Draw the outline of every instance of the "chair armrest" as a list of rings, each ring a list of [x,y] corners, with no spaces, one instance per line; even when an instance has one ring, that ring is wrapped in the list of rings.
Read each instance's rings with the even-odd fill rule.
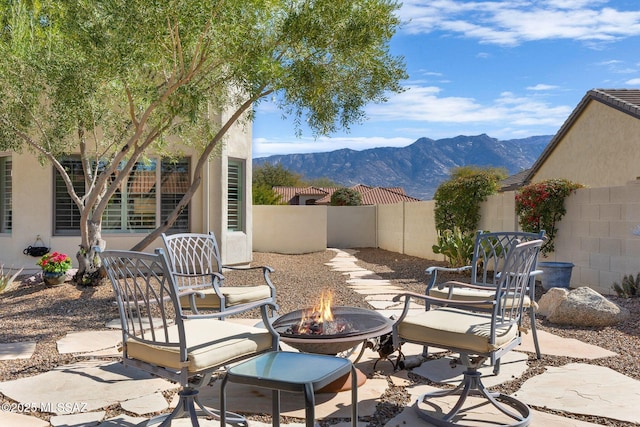
[[[434,286],[437,280],[437,276],[438,272],[451,272],[460,273],[471,269],[473,267],[469,265],[466,266],[454,268],[435,266],[430,267],[425,270],[426,274],[431,276],[427,285],[425,292],[426,295],[430,289]]]
[[[450,288],[465,288],[481,290],[495,290],[495,287],[484,286],[482,285],[477,285],[469,283],[456,281],[448,281],[437,284],[437,289],[444,289],[445,287]]]
[[[233,271],[249,271],[262,269],[264,279],[266,283],[271,289],[271,293],[273,298],[275,298],[275,287],[271,281],[270,277],[270,273],[272,273],[275,271],[272,267],[266,266],[261,266],[241,267],[222,265],[222,269],[227,269]]]
[[[481,304],[493,304],[495,300],[491,299],[490,300],[472,301],[439,298],[421,294],[412,292],[404,292],[393,297],[393,302],[398,302],[404,297],[406,301],[412,298],[420,299],[425,301],[440,305],[455,305],[472,307]]]
[[[202,292],[195,290],[186,290],[182,291],[177,292],[177,298],[188,297],[194,296],[195,297],[201,298],[205,298],[205,294]]]
[[[275,271],[272,267],[266,266],[257,266],[243,267],[231,266],[223,265],[222,268],[232,270],[238,271],[247,270],[247,271],[252,270],[262,269],[266,273],[270,273]]]
[[[400,316],[396,321],[396,324],[402,321],[408,313],[411,299],[413,298],[425,301],[425,305],[428,307],[430,303],[440,306],[450,306],[462,308],[469,308],[476,309],[478,305],[495,305],[494,299],[486,300],[470,301],[438,298],[412,292],[403,292],[405,293],[398,294],[393,297],[393,302],[398,302],[404,297],[404,306],[403,311]]]
[[[270,301],[261,301],[254,304],[245,304],[241,306],[227,308],[223,311],[208,312],[207,314],[189,314],[181,316],[185,319],[219,318],[222,319],[225,317],[246,312],[248,310],[255,308],[265,308],[265,314],[266,312],[266,308],[270,307],[277,310],[278,306],[274,303]]]

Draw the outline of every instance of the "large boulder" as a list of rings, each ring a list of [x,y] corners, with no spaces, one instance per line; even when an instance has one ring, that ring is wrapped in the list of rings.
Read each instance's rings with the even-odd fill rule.
[[[546,317],[549,322],[564,325],[595,327],[600,327],[614,325],[626,319],[630,314],[628,310],[613,303],[589,287],[581,287],[570,291],[563,288],[552,288],[541,297],[538,304],[538,314]]]

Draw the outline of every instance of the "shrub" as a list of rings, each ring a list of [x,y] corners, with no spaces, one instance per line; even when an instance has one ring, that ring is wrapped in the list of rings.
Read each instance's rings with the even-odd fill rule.
[[[457,226],[464,232],[475,233],[480,219],[480,204],[486,200],[488,196],[496,193],[498,189],[498,182],[507,175],[501,170],[492,168],[484,169],[473,167],[457,168],[453,173],[451,178],[440,185],[434,194],[435,206],[434,212],[437,231],[452,230]]]
[[[636,277],[632,275],[625,275],[623,279],[621,284],[615,283],[613,284],[613,288],[618,296],[627,298],[634,297],[640,297],[640,273],[638,273]]]
[[[438,231],[438,244],[432,246],[433,252],[437,254],[443,254],[452,267],[461,267],[470,264],[473,257],[475,238],[475,233],[468,232],[464,232],[458,227],[454,227],[454,230],[448,230]]]
[[[331,198],[331,206],[358,206],[362,205],[361,194],[357,191],[353,189],[344,187],[336,190],[332,193]]]
[[[545,255],[554,251],[554,239],[558,231],[556,225],[562,218],[566,212],[564,204],[565,198],[577,189],[584,186],[565,179],[551,179],[542,182],[530,184],[520,189],[515,197],[516,207],[516,213],[522,230],[526,232],[538,232],[545,229],[546,240],[541,249],[541,253]]]

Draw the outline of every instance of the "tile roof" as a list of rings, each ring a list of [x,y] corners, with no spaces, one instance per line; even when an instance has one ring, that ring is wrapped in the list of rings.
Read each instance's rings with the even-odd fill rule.
[[[600,102],[610,107],[640,119],[640,89],[593,89],[588,91],[570,115],[530,169],[523,180],[523,184],[527,184],[550,155],[562,139],[577,120],[590,101]]]
[[[362,205],[389,204],[403,202],[411,202],[420,201],[419,199],[406,195],[404,189],[397,187],[383,188],[385,187],[372,187],[360,184],[349,187],[356,190],[362,195]],[[290,204],[299,205],[299,196],[319,196],[316,200],[315,204],[320,205],[326,205],[330,204],[331,195],[340,187],[292,187],[274,186],[273,190],[282,196],[282,200]]]

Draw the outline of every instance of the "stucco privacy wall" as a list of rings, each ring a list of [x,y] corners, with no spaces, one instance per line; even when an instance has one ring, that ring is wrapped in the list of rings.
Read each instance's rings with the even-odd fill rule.
[[[253,237],[253,250],[257,252],[272,252],[286,254],[295,254],[308,253],[327,250],[327,206],[274,205],[276,206],[255,205],[253,209],[253,222],[254,226]]]
[[[378,232],[378,247],[392,252],[405,253],[404,244],[406,239],[414,237],[405,236],[405,226],[404,203],[377,205],[378,213],[377,234]]]
[[[621,281],[624,275],[640,273],[640,236],[633,233],[640,225],[640,179],[623,186],[604,188],[580,189],[566,200],[567,213],[558,226],[559,232],[556,238],[556,251],[545,260],[552,261],[567,261],[575,264],[571,282],[572,287],[588,286],[603,294],[613,294],[612,283]],[[343,248],[355,248],[363,246],[350,243],[350,235],[357,244],[363,238],[357,235],[363,228],[348,229],[344,224],[358,224],[359,218],[347,218],[370,210],[335,208],[345,213],[322,217],[327,207],[317,206],[254,206],[254,250],[290,253],[299,253],[325,249],[326,237],[340,229]],[[433,254],[431,248],[437,241],[433,216],[434,201],[376,206],[378,248],[427,259],[442,260],[443,256]],[[515,192],[507,192],[489,197],[481,209],[482,218],[478,228],[491,231],[518,230],[515,212]],[[256,241],[257,236],[273,235],[268,247]],[[285,252],[278,242],[286,240],[288,245]],[[326,235],[322,236],[319,230],[326,230]]]
[[[377,247],[376,216],[376,206],[361,206],[345,207],[327,206],[327,245],[330,247],[340,248],[351,247]]]

